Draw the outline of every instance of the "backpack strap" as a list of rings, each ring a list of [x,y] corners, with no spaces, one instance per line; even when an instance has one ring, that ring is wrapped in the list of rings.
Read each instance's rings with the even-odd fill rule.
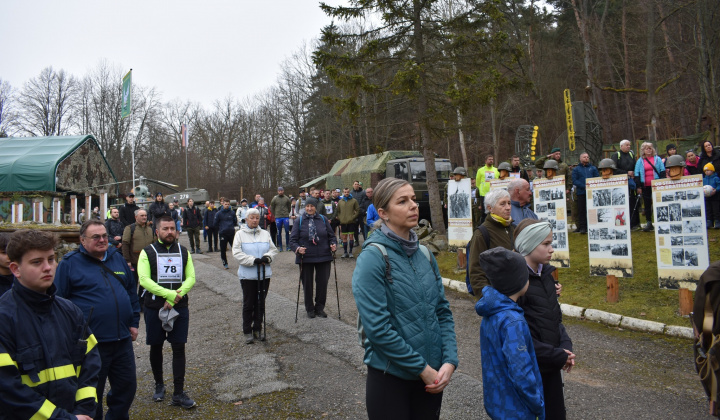
[[[485,226],[481,224],[478,228],[483,237],[484,241],[486,245],[486,250],[492,249],[491,248],[491,241],[489,232]]]
[[[373,246],[377,248],[381,253],[383,257],[385,264],[385,276],[388,283],[391,284],[393,283],[391,272],[391,268],[388,254],[386,249],[384,245],[374,242],[369,244],[369,246]],[[424,252],[428,252],[427,251],[426,247]]]
[[[432,262],[432,260],[430,256],[430,252],[428,248],[425,246],[421,244],[420,243],[419,248],[427,259],[428,259],[429,262]]]

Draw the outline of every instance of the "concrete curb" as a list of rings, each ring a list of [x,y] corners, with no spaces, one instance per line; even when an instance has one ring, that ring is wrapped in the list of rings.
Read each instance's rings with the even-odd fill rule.
[[[563,315],[579,319],[585,319],[605,324],[612,327],[621,328],[655,334],[662,334],[678,338],[693,339],[694,335],[691,327],[668,325],[662,323],[624,316],[604,311],[565,304],[561,304],[561,308]],[[467,293],[467,287],[464,282],[443,278],[443,284],[447,287],[454,290]]]

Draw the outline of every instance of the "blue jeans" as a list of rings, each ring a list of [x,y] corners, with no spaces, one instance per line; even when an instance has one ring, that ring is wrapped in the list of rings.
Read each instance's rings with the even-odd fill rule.
[[[135,396],[137,386],[135,358],[132,341],[129,337],[119,341],[99,343],[98,347],[102,363],[98,378],[97,393],[98,402],[96,414],[94,419],[103,420],[103,395],[107,378],[111,388],[107,395],[108,410],[105,416],[106,420],[129,419],[129,411]]]
[[[285,227],[286,243],[289,247],[289,218],[276,218],[277,236],[277,245],[280,250],[282,250],[282,236],[281,234],[283,226]]]

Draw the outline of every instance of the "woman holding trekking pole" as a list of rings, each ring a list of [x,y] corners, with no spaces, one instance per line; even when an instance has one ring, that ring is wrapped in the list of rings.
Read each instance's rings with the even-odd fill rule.
[[[420,244],[413,229],[418,223],[418,206],[412,185],[402,179],[386,178],[375,187],[373,200],[380,218],[375,224],[375,231],[364,244],[353,274],[352,287],[363,332],[362,343],[365,350],[364,362],[368,368],[366,387],[366,405],[369,419],[439,419],[443,392],[458,365],[457,347],[453,318],[445,293],[437,262],[427,248]]]
[[[327,315],[324,310],[326,302],[327,289],[333,257],[332,253],[336,251],[337,241],[329,221],[323,216],[318,214],[316,209],[319,201],[313,197],[306,199],[305,212],[296,219],[290,237],[290,247],[296,254],[296,263],[302,266],[301,276],[304,289],[304,302],[308,318],[322,317],[326,319]],[[315,284],[317,290],[313,303],[313,289]]]
[[[238,275],[243,293],[243,332],[245,336],[246,344],[251,344],[256,339],[264,340],[264,334],[261,334],[266,297],[272,272],[270,266],[278,251],[272,240],[269,232],[260,228],[260,212],[254,208],[248,210],[246,216],[246,224],[242,225],[235,235],[232,248],[233,257],[239,261]]]

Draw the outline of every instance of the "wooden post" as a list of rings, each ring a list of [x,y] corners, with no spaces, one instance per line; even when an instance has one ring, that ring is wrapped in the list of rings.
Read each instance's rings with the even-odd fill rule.
[[[41,199],[37,198],[33,199],[33,222],[38,223],[43,223],[43,204]]]
[[[100,204],[99,208],[100,216],[101,221],[105,221],[108,208],[108,194],[106,190],[101,190],[99,191],[100,197]]]
[[[617,303],[619,300],[619,282],[617,277],[613,275],[607,275],[606,277],[607,291],[607,295],[606,300],[610,303]]]
[[[685,288],[681,288],[679,291],[679,311],[681,316],[685,316],[689,315],[692,311],[693,307],[693,302],[692,293],[689,289]]]
[[[56,225],[60,225],[61,223],[61,209],[60,200],[57,196],[53,200],[53,206],[52,223]]]
[[[85,195],[85,221],[90,220],[92,217],[92,193],[88,191]]]
[[[23,202],[16,201],[13,206],[14,212],[14,218],[13,223],[20,224],[23,222],[24,216],[23,211],[24,213],[24,207]]]
[[[465,253],[465,248],[463,247],[458,247],[457,250],[457,260],[458,268],[461,269],[466,269],[467,267],[467,259]]]
[[[71,219],[70,224],[74,225],[77,224],[78,211],[77,208],[77,197],[76,195],[72,195],[70,196],[71,204]]]

